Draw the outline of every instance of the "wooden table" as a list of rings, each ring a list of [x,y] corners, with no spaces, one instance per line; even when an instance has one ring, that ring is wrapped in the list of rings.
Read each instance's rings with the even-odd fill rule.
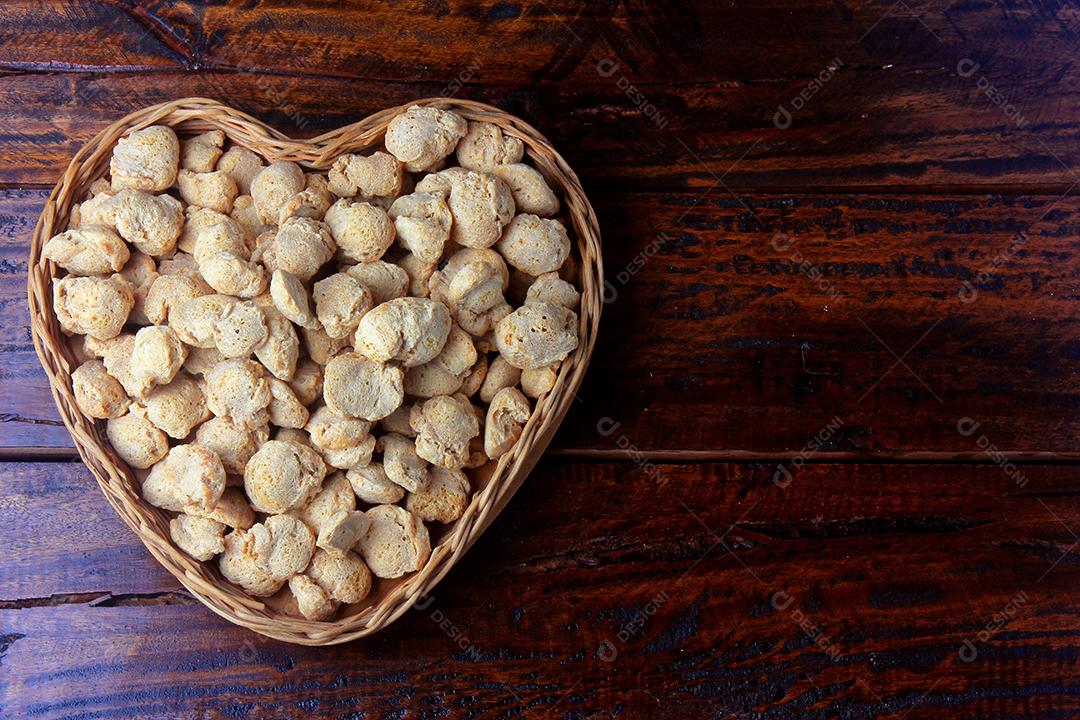
[[[0,716],[7,718],[932,718],[1067,718],[1080,716],[1080,512],[1077,477],[1080,337],[1078,13],[1075,5],[991,2],[584,3],[528,0],[492,4],[444,2],[311,6],[16,2],[0,5],[0,405],[3,487],[0,493]],[[78,147],[108,122],[137,107],[189,94],[220,98],[295,135],[315,135],[389,105],[442,93],[491,102],[540,127],[579,172],[600,216],[609,288],[597,352],[581,395],[548,455],[496,523],[438,589],[432,602],[371,639],[323,649],[282,645],[228,625],[191,599],[115,517],[74,454],[32,350],[25,297],[27,242],[48,190]]]

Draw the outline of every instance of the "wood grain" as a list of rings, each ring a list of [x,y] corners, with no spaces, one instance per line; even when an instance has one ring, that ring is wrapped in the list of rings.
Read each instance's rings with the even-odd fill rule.
[[[538,126],[578,171],[600,214],[610,292],[593,367],[551,454],[428,604],[367,641],[322,650],[279,645],[230,626],[189,598],[114,515],[79,462],[1,463],[0,520],[0,717],[71,718],[611,718],[833,719],[1064,718],[1080,716],[1078,659],[1080,544],[1077,350],[1078,114],[1075,8],[1067,4],[928,2],[630,2],[165,3],[17,0],[0,5],[0,376],[0,457],[72,457],[32,348],[25,306],[26,244],[45,196],[78,146],[122,113],[178,96],[205,95],[228,102],[295,136],[311,136],[415,97],[450,93],[499,105]]]
[[[548,462],[544,462],[490,530],[440,587],[429,607],[412,612],[381,635],[336,648],[298,648],[262,640],[223,622],[164,583],[146,583],[137,574],[153,562],[125,530],[118,537],[88,473],[76,464],[5,465],[18,490],[45,485],[46,497],[27,497],[27,514],[40,518],[58,493],[89,512],[88,522],[44,527],[50,546],[115,546],[118,558],[92,558],[114,597],[83,596],[46,602],[5,603],[0,618],[5,676],[0,695],[4,717],[282,717],[299,709],[312,717],[669,717],[949,718],[958,716],[1056,718],[1080,712],[1073,640],[1080,629],[1073,589],[1080,577],[1076,547],[1080,513],[1074,501],[1080,479],[1074,467],[1023,466],[1024,487],[995,466],[806,465],[783,490],[772,483],[776,467],[770,464],[657,465],[653,470],[625,464]],[[55,554],[40,562],[38,594],[82,591],[87,584],[64,579],[66,561]],[[1004,611],[1012,614],[982,642],[976,635]],[[6,544],[24,535],[1,522]],[[975,646],[970,663],[958,656],[967,639]]]
[[[728,187],[746,189],[869,189],[887,192],[899,186],[948,191],[959,186],[1022,187],[1035,192],[1063,191],[1079,179],[1080,152],[1075,118],[1080,111],[1074,78],[1060,78],[1061,89],[1047,88],[1042,70],[1014,76],[988,65],[995,86],[1008,88],[1015,106],[1024,108],[1022,128],[980,92],[977,77],[960,78],[953,72],[957,59],[928,79],[929,70],[898,67],[887,70],[844,68],[798,111],[792,103],[833,56],[825,56],[813,74],[751,83],[731,78],[704,84],[643,86],[630,98],[619,74],[596,86],[533,83],[524,78],[458,86],[456,82],[472,61],[459,55],[461,67],[420,80],[358,79],[290,74],[248,70],[167,70],[97,73],[16,71],[0,78],[0,146],[7,160],[0,170],[0,184],[52,186],[61,168],[83,143],[115,118],[146,105],[185,96],[207,96],[233,105],[294,136],[310,136],[353,122],[383,108],[431,95],[458,95],[500,106],[539,127],[582,176],[588,191],[672,190],[710,187],[720,178]],[[793,114],[790,127],[779,130],[773,119],[781,104]],[[593,71],[603,55],[590,59]]]
[[[557,451],[621,456],[631,447],[658,457],[701,453],[732,458],[797,454],[835,424],[817,449],[828,457],[984,457],[980,437],[1000,450],[1022,456],[1080,457],[1077,384],[1073,368],[1080,329],[1080,279],[1075,262],[1080,198],[1047,196],[799,195],[730,195],[718,188],[707,194],[599,194],[595,199],[606,241],[604,250],[609,290],[600,342],[581,396],[555,442]],[[0,343],[5,361],[0,376],[0,412],[7,421],[0,446],[70,449],[29,339],[25,303],[25,247],[45,191],[9,190],[0,195],[0,251],[5,272],[0,278]],[[963,417],[982,423],[978,434],[962,435],[956,427]]]

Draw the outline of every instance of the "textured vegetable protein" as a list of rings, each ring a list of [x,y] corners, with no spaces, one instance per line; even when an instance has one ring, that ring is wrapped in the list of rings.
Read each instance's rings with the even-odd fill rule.
[[[44,244],[43,255],[66,272],[52,282],[56,317],[82,361],[71,375],[76,402],[85,415],[101,420],[116,454],[140,473],[143,499],[170,514],[169,531],[175,545],[197,561],[217,563],[223,576],[254,597],[279,595],[307,620],[331,620],[342,604],[361,603],[380,579],[399,578],[423,568],[433,549],[428,524],[454,524],[470,506],[472,470],[512,450],[537,401],[555,388],[561,363],[577,345],[580,295],[572,283],[572,242],[560,218],[560,200],[524,155],[523,143],[490,123],[471,121],[439,108],[413,106],[388,123],[384,150],[339,156],[325,172],[311,172],[288,160],[269,163],[215,131],[180,140],[171,128],[156,125],[129,133],[114,148],[108,177],[71,211],[70,226]]]

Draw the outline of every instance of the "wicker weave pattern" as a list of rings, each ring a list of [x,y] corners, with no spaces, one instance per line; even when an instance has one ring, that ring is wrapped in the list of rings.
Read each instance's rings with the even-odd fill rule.
[[[209,99],[187,98],[145,108],[110,125],[78,151],[49,197],[34,232],[29,255],[28,292],[34,342],[61,415],[81,455],[111,505],[151,552],[195,597],[223,618],[275,639],[306,645],[327,645],[345,642],[374,633],[402,615],[421,595],[429,593],[500,512],[537,462],[575,397],[594,346],[600,316],[603,279],[598,221],[575,173],[539,132],[519,119],[490,106],[465,100],[429,98],[379,112],[361,121],[305,141],[291,139],[246,114]],[[104,438],[104,424],[82,415],[75,402],[70,375],[76,363],[57,321],[52,304],[51,282],[58,268],[40,255],[44,242],[65,227],[73,204],[87,194],[90,184],[107,172],[113,146],[127,132],[156,124],[170,125],[184,136],[220,128],[233,143],[249,148],[269,161],[290,160],[310,168],[326,169],[339,154],[380,146],[389,120],[412,104],[433,105],[452,110],[469,119],[490,122],[523,141],[532,163],[542,172],[561,199],[581,267],[580,344],[563,365],[553,391],[539,401],[515,449],[474,473],[474,494],[465,514],[446,531],[433,537],[433,552],[425,568],[398,581],[386,581],[362,604],[345,607],[334,621],[316,622],[279,614],[271,607],[222,579],[214,563],[199,563],[175,547],[169,537],[167,515],[140,499],[137,479]]]

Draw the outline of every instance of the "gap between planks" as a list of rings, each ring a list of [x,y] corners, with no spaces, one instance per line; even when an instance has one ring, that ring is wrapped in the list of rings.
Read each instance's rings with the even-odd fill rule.
[[[612,463],[642,464],[660,462],[674,464],[721,463],[784,463],[803,457],[803,464],[825,465],[830,464],[940,464],[997,465],[1008,463],[1019,465],[1065,465],[1080,464],[1080,452],[1002,451],[993,459],[980,451],[947,452],[943,451],[916,451],[892,453],[862,454],[846,451],[820,451],[807,458],[797,451],[787,452],[761,452],[745,450],[690,450],[648,451],[637,449],[568,449],[554,448],[546,451],[545,455],[565,462],[582,461],[600,461]],[[80,458],[74,447],[9,447],[0,449],[0,462],[78,462]]]
[[[808,187],[779,185],[747,186],[730,185],[727,189],[736,196],[762,195],[838,196],[843,195],[932,196],[1000,195],[1005,196],[1061,196],[1073,188],[1074,184],[1064,183],[1047,183],[1015,184],[989,183],[960,185],[938,184],[903,186],[851,186],[845,185]],[[614,195],[655,195],[692,193],[708,186],[705,182],[701,184],[685,184],[668,187],[651,186],[642,188],[602,186],[589,189],[588,194],[593,197],[606,197]],[[10,182],[0,181],[0,191],[51,191],[55,184],[40,182]]]

